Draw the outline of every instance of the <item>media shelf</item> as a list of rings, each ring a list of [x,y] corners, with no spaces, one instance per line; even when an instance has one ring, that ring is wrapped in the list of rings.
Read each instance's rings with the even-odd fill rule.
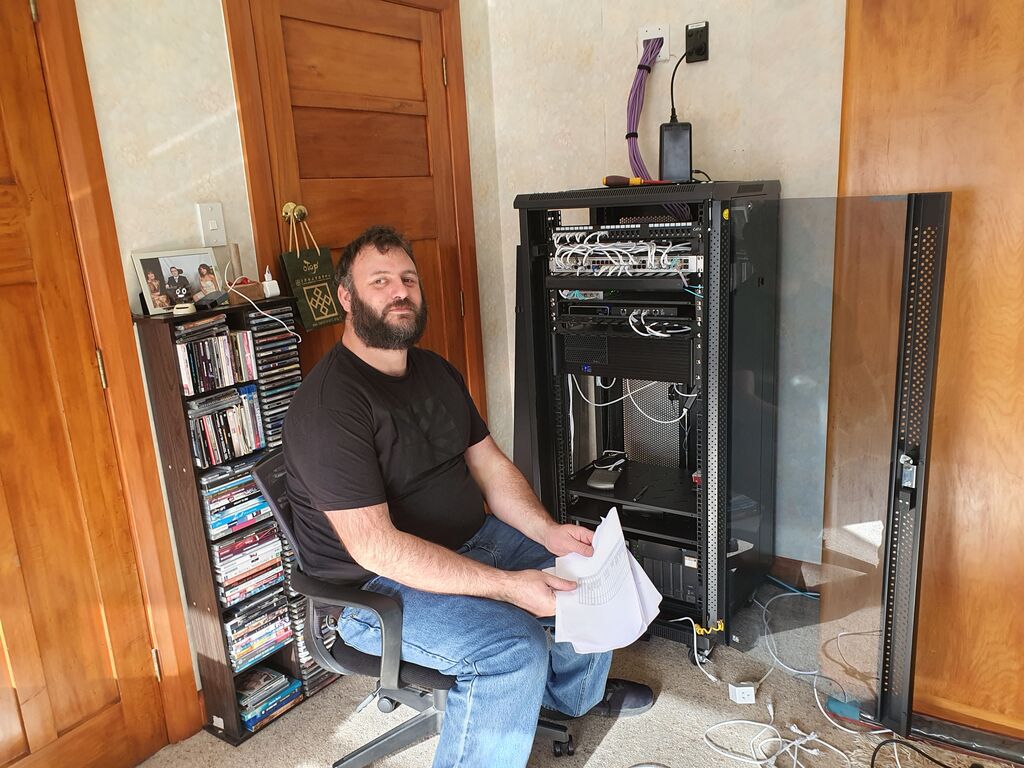
[[[654,512],[665,512],[677,515],[697,517],[697,497],[691,473],[684,468],[659,466],[632,461],[627,461],[613,490],[594,489],[586,484],[591,472],[590,468],[582,470],[569,477],[566,488],[569,494],[605,502],[634,510],[644,510]]]
[[[280,445],[281,426],[290,398],[302,380],[294,328],[297,312],[290,297],[216,309],[183,316],[135,316],[164,479],[185,591],[192,646],[197,655],[207,717],[206,730],[237,746],[315,692],[294,648],[296,640],[295,602],[300,599],[288,586],[289,557],[264,498],[251,478],[251,468],[269,451]]]
[[[696,517],[669,512],[638,508],[631,505],[624,504],[618,507],[619,520],[625,536],[635,535],[662,543],[668,543],[680,547],[696,548],[698,539]],[[611,506],[608,502],[603,502],[587,498],[578,498],[575,503],[570,502],[567,512],[569,520],[595,529]]]

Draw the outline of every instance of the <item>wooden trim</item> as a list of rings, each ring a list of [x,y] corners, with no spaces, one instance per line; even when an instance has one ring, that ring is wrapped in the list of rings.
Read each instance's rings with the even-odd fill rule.
[[[448,74],[448,116],[457,235],[465,316],[464,321],[467,376],[467,386],[480,412],[486,416],[487,410],[476,250],[474,216],[469,147],[468,124],[459,5],[457,1],[441,3],[442,48],[445,52]]]
[[[251,8],[248,0],[223,0],[223,11],[238,112],[239,124],[256,259],[260,276],[268,266],[277,280],[285,280],[279,268],[277,255],[283,250],[279,227],[280,216],[275,197],[268,137],[265,123]]]
[[[451,10],[458,11],[458,0],[387,0],[396,2],[396,4],[404,5],[424,10],[433,11],[441,13]]]
[[[40,11],[37,29],[51,112],[97,345],[103,350],[108,383],[106,400],[148,617],[154,645],[159,651],[162,669],[161,693],[168,737],[173,742],[189,737],[201,728],[202,720],[171,541],[166,518],[141,373],[124,282],[120,254],[75,7],[57,0],[39,0]]]
[[[389,112],[397,114],[420,115],[427,115],[426,102],[404,99],[397,99],[349,94],[336,94],[313,91],[305,89],[291,89],[291,106],[366,111]]]
[[[933,694],[927,690],[923,692],[915,689],[913,706],[915,711],[950,722],[1018,739],[1024,739],[1024,718],[1009,714],[994,712],[990,708],[974,706],[970,703]],[[1008,637],[1006,642],[1012,642]]]

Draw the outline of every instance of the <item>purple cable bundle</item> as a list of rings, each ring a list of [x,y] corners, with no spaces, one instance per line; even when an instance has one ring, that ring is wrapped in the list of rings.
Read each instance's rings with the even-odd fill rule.
[[[637,68],[634,80],[629,94],[627,106],[627,131],[626,138],[631,169],[633,174],[645,180],[651,180],[652,178],[643,160],[639,147],[637,130],[644,103],[646,81],[663,45],[663,38],[658,37],[644,41],[644,50]]]
[[[644,103],[646,81],[663,45],[663,38],[656,38],[645,41],[644,48],[629,95],[627,105],[627,128],[626,139],[631,170],[634,175],[645,180],[651,180],[652,178],[643,160],[639,147],[637,130]],[[679,221],[687,221],[691,215],[688,204],[673,204],[664,205],[666,211]]]

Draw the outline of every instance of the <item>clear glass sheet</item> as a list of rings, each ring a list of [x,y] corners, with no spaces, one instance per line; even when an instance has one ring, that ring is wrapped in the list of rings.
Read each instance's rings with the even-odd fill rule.
[[[873,716],[878,704],[886,535],[908,197],[781,199],[778,210],[778,341],[776,366],[760,358],[758,329],[748,318],[762,315],[748,308],[745,322],[735,314],[737,302],[761,302],[760,283],[769,262],[755,251],[771,238],[771,207],[738,205],[730,211],[732,316],[730,416],[730,545],[728,584],[732,643],[816,687],[823,707],[831,696]],[[590,375],[567,376],[564,386],[573,450],[569,473],[589,466],[609,442],[622,445],[633,462],[671,469],[694,469],[688,422],[674,421],[689,373],[667,370],[626,380]],[[695,515],[690,523],[624,507],[624,525],[685,555],[696,555],[698,535]],[[745,460],[762,460],[773,417],[777,436],[774,487],[766,487],[757,473],[744,470]],[[773,575],[814,594],[802,595],[759,577],[750,603],[751,572],[764,572],[759,552],[774,539]],[[569,511],[570,519],[597,521],[599,505],[585,500]],[[587,403],[627,397],[626,384],[636,395],[616,412]],[[563,211],[564,223],[585,224],[585,209]],[[676,597],[692,603],[694,584],[685,581]],[[692,203],[694,222],[703,208]]]
[[[775,556],[772,573],[815,594],[803,596],[769,581],[756,590],[753,604],[734,615],[733,632],[756,655],[817,687],[823,707],[830,698],[855,703],[861,712],[874,714],[878,698],[886,534],[907,204],[907,197],[784,200],[780,201],[779,276],[780,281]]]

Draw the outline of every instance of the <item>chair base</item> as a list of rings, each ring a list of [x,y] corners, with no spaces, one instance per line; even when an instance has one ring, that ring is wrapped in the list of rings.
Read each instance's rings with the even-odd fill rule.
[[[333,764],[333,768],[365,768],[375,761],[420,742],[439,733],[443,719],[443,712],[431,707],[342,758]]]
[[[331,768],[366,768],[374,762],[441,733],[448,690],[437,689],[430,693],[403,689],[380,691],[379,696],[409,706],[418,711],[416,715],[335,762]],[[574,747],[572,737],[566,725],[541,719],[538,723],[536,737],[551,739],[556,753],[560,755],[562,745]]]

